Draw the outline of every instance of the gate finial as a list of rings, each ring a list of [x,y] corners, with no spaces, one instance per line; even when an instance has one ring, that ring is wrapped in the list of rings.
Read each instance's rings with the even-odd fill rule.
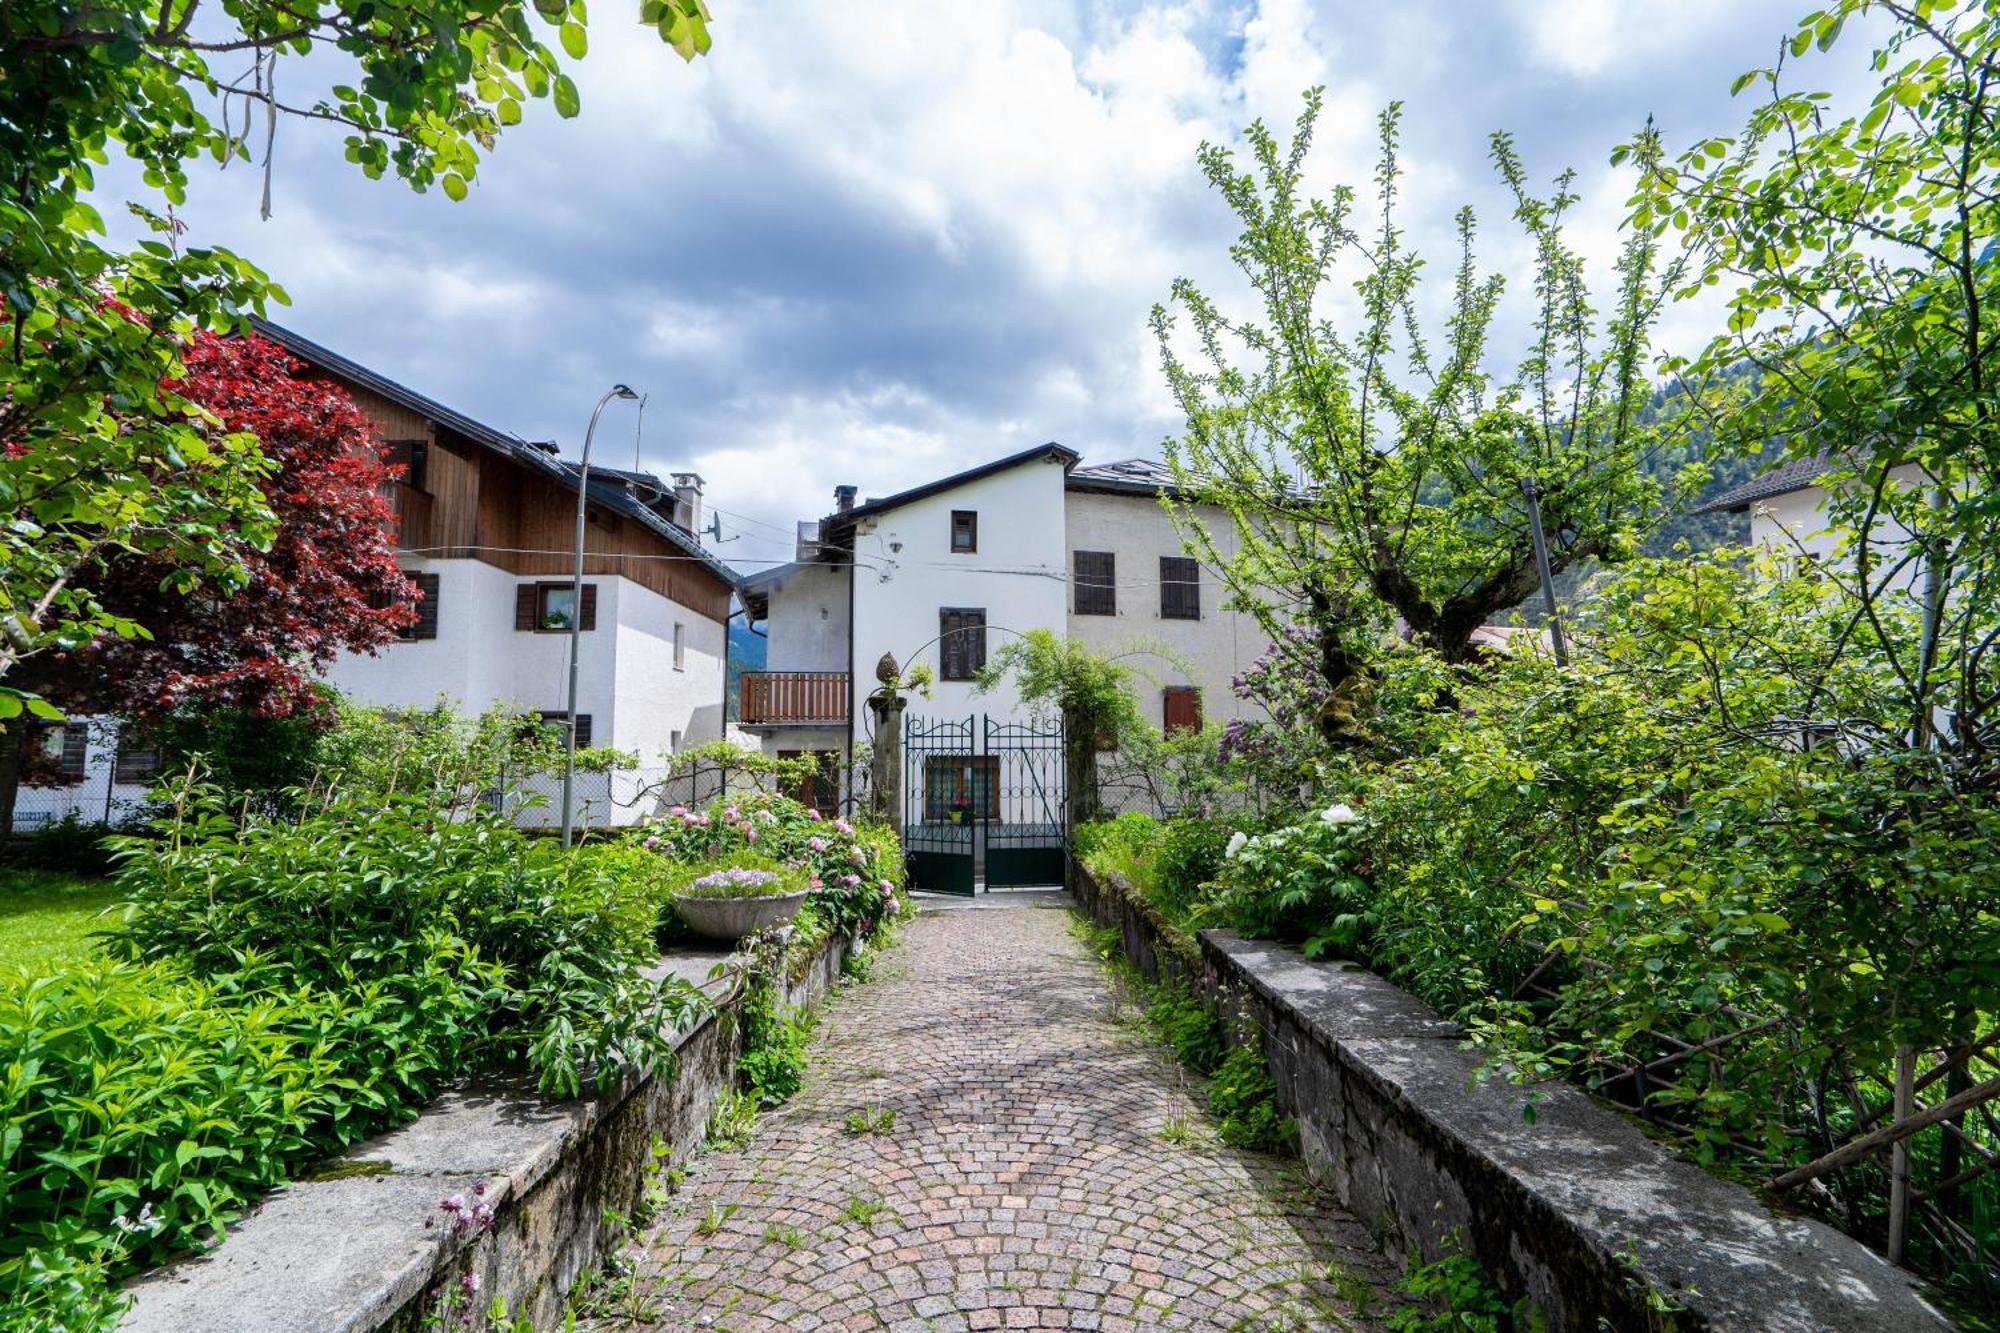
[[[900,667],[892,653],[886,651],[878,662],[875,675],[878,681],[886,687],[893,687],[900,678]]]

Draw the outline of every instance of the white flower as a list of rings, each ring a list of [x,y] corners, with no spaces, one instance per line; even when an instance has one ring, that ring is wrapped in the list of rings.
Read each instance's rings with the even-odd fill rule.
[[[1325,823],[1331,825],[1343,825],[1361,822],[1361,817],[1352,807],[1345,803],[1337,803],[1320,812],[1320,819]]]
[[[1226,860],[1233,860],[1249,841],[1248,835],[1240,830],[1232,834],[1225,848],[1224,856]]]

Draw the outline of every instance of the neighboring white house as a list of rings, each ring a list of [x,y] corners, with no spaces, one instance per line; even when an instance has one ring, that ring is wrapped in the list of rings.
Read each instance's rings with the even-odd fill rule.
[[[1034,629],[1057,630],[1130,665],[1142,683],[1142,706],[1163,728],[1193,727],[1242,715],[1230,680],[1267,646],[1250,617],[1223,609],[1216,575],[1189,557],[1159,497],[1173,482],[1160,465],[1139,460],[1084,468],[1074,450],[1045,443],[895,495],[856,504],[853,487],[838,488],[835,511],[815,524],[803,524],[798,560],[742,580],[745,614],[768,628],[767,670],[744,676],[738,717],[771,754],[842,753],[870,739],[866,701],[885,653],[906,670],[926,664],[937,677],[928,696],[910,702],[914,717],[1019,719],[1021,704],[1009,685],[981,693],[973,678],[1006,640]],[[1234,528],[1220,510],[1203,516],[1227,552]]]
[[[1840,557],[1851,536],[1828,516],[1825,479],[1833,465],[1829,459],[1815,458],[1786,462],[1726,491],[1703,505],[1696,513],[1748,512],[1751,543],[1820,560]],[[1885,515],[1870,536],[1876,558],[1884,567],[1896,561],[1910,534],[1901,524]],[[1914,466],[1893,469],[1891,479],[1905,487],[1921,485],[1922,477]],[[1901,582],[1910,590],[1916,587],[1922,571],[1913,567]]]
[[[736,575],[700,543],[702,480],[689,472],[664,483],[650,475],[593,466],[589,481],[583,597],[573,606],[572,576],[578,469],[550,444],[532,443],[491,428],[277,325],[259,322],[256,329],[306,364],[303,374],[339,383],[370,418],[406,475],[391,484],[399,562],[420,590],[419,623],[376,654],[344,654],[327,674],[330,684],[364,704],[427,707],[443,700],[470,713],[505,705],[564,724],[571,616],[581,618],[577,728],[579,745],[613,746],[639,755],[638,771],[579,779],[579,818],[588,822],[630,822],[646,813],[639,795],[675,750],[723,736],[727,625]],[[117,727],[99,721],[68,728],[61,762],[77,783],[23,791],[16,827],[38,826],[74,807],[82,819],[117,818],[133,809],[145,790],[144,753],[134,750],[114,760]],[[559,814],[553,806],[521,814],[523,823],[553,823]]]

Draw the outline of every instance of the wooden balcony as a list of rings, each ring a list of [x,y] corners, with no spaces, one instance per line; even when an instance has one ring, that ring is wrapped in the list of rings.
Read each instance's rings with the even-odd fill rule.
[[[812,725],[844,725],[848,718],[849,676],[844,672],[796,672],[746,672],[740,679],[739,722],[745,726]]]

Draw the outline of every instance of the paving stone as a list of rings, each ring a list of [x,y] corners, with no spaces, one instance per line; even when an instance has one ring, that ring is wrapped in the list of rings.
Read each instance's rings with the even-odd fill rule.
[[[642,1279],[656,1289],[656,1328],[729,1328],[743,1333],[814,1326],[855,1329],[1367,1328],[1370,1321],[1335,1288],[1330,1269],[1383,1290],[1392,1276],[1359,1223],[1301,1190],[1295,1162],[1231,1150],[1206,1136],[1170,1143],[1161,1134],[1170,1121],[1205,1127],[1196,1084],[1134,1025],[1098,963],[1070,935],[1068,913],[1040,905],[924,915],[909,925],[901,947],[877,963],[875,978],[835,1002],[815,1035],[807,1084],[788,1105],[763,1115],[747,1145],[701,1156],[651,1238]],[[886,1134],[847,1134],[843,1117],[858,1110],[893,1110],[894,1127]],[[869,1226],[846,1215],[853,1199],[886,1205]],[[695,1234],[703,1217],[736,1207],[716,1235]],[[799,1248],[765,1236],[773,1225],[798,1228]]]

